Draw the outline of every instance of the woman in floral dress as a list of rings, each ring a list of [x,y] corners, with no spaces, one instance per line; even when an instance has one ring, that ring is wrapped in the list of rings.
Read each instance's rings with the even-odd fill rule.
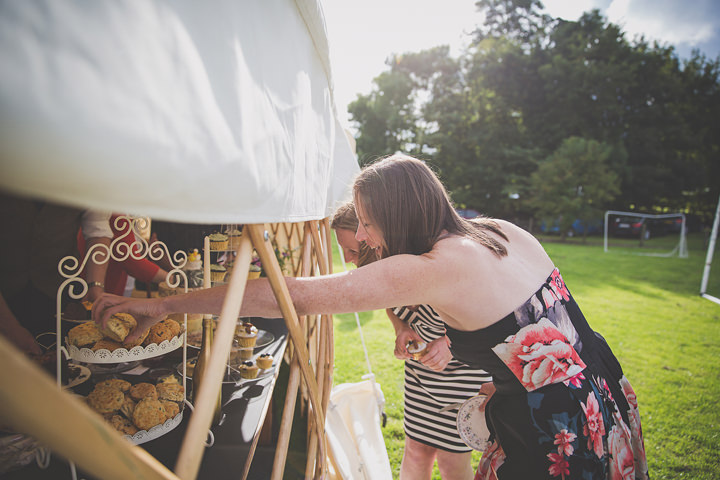
[[[381,260],[349,272],[323,276],[285,279],[296,310],[301,315],[365,311],[404,305],[430,305],[446,325],[454,358],[491,373],[496,391],[486,403],[486,418],[494,443],[484,455],[476,479],[495,474],[500,479],[646,479],[647,470],[636,398],[607,342],[591,329],[551,260],[535,237],[509,222],[484,218],[469,221],[458,217],[442,184],[428,166],[415,158],[397,154],[365,167],[353,185],[354,202],[360,223],[355,237],[370,246]],[[219,313],[228,287],[221,286],[184,295],[144,300],[106,295],[94,303],[93,316],[100,325],[116,312],[132,313],[138,321],[138,329],[127,337],[130,341],[170,312]],[[267,279],[248,280],[240,315],[274,317],[282,315]]]

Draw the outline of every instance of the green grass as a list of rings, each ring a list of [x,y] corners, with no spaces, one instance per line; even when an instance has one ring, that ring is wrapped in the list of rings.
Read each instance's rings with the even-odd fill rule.
[[[579,239],[572,239],[573,243],[555,243],[553,238],[542,238],[544,246],[558,267],[591,325],[607,339],[621,363],[638,396],[651,479],[720,479],[720,402],[720,306],[698,296],[706,255],[706,238],[700,233],[688,237],[689,258],[643,256],[633,254],[650,251],[669,251],[677,241],[676,236],[653,239],[640,249],[636,241],[612,239],[609,253],[603,253],[602,237],[590,237],[584,246]],[[393,357],[394,332],[383,311],[361,313],[360,320],[373,371],[385,394],[388,422],[383,432],[394,476],[398,476],[404,440],[402,424],[403,406],[403,363]],[[360,381],[367,369],[359,333],[353,315],[336,315],[335,320],[335,384]],[[720,298],[720,254],[716,252],[707,293]],[[343,271],[337,259],[333,271]],[[475,467],[480,457],[477,451],[473,458]],[[441,478],[435,466],[434,480]]]

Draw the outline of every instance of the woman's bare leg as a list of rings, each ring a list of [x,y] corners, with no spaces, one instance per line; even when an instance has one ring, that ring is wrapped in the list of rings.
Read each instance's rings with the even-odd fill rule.
[[[406,436],[404,451],[400,471],[400,480],[429,480],[431,477],[437,449],[416,441]]]
[[[471,464],[471,456],[472,452],[458,453],[445,451],[441,449],[437,449],[437,461],[442,480],[473,480],[474,474]]]

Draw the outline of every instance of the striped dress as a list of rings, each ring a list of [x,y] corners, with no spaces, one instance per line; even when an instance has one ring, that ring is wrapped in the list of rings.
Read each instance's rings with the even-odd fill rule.
[[[456,453],[467,452],[471,450],[460,437],[456,426],[457,408],[442,413],[438,411],[449,404],[461,402],[476,395],[483,383],[491,381],[491,377],[483,370],[473,368],[453,358],[442,372],[434,371],[417,361],[408,358],[405,363],[404,426],[405,434],[414,440],[427,445]],[[393,310],[396,315],[405,322],[426,342],[430,342],[445,335],[445,325],[436,312],[429,305],[421,305],[417,307],[398,307]]]

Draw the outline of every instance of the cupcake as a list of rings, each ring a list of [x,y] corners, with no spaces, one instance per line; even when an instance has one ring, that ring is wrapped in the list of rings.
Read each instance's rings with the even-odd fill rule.
[[[259,368],[265,370],[271,368],[273,364],[274,359],[272,355],[268,353],[262,353],[257,359],[257,364]]]
[[[411,340],[406,347],[409,354],[411,354],[414,360],[419,361],[427,352],[427,343],[419,341]]]
[[[254,362],[250,361],[246,361],[239,365],[238,370],[242,378],[248,379],[252,379],[257,378],[259,372],[259,368]]]
[[[251,264],[249,268],[248,275],[248,279],[252,279],[259,278],[261,273],[261,269],[262,268],[257,265],[253,264]]]
[[[225,278],[227,271],[226,267],[216,264],[211,264],[210,268],[211,274],[211,280],[214,282],[223,282]]]
[[[233,229],[228,230],[227,233],[229,243],[228,244],[229,248],[235,250],[240,244],[242,236],[242,232],[236,228],[231,228]]]
[[[251,323],[246,321],[236,328],[235,333],[235,337],[240,347],[254,347],[256,343],[258,333],[258,329]]]
[[[209,235],[210,246],[211,250],[227,250],[229,241],[228,236],[224,234],[220,233],[214,233]]]

